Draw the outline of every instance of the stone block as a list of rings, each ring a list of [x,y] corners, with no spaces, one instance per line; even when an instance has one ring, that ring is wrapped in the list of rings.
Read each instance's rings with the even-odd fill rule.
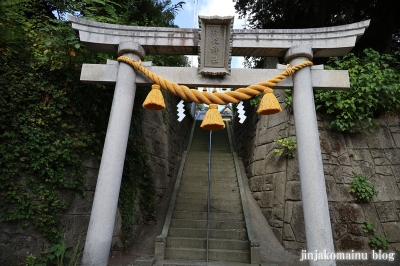
[[[285,223],[283,227],[283,240],[290,241],[295,241],[295,237],[292,229],[290,225]]]
[[[295,158],[291,159],[288,159],[287,162],[287,167],[286,171],[287,175],[287,181],[299,181],[300,179],[298,163],[298,160]]]
[[[400,132],[395,132],[393,134],[392,132],[392,136],[395,144],[395,147],[400,148]]]
[[[376,230],[375,234],[384,234],[384,232],[380,222],[379,217],[376,210],[375,205],[374,203],[370,203],[366,204],[363,204],[361,205],[364,213],[365,221],[367,221],[373,223]]]
[[[392,172],[395,178],[397,183],[400,183],[400,165],[393,165],[391,166]]]
[[[273,208],[272,215],[273,213],[273,219],[272,226],[281,228],[283,227],[283,223],[284,211],[282,208]]]
[[[273,227],[271,228],[273,232],[279,241],[282,242],[282,237],[283,233],[282,232],[282,228],[279,228]]]
[[[291,201],[286,201],[285,208],[284,222],[289,224],[291,223],[293,208],[293,202]]]
[[[293,230],[294,234],[296,238],[296,241],[301,242],[306,242],[305,229],[304,221],[304,217],[302,203],[300,202],[294,202],[293,207],[293,214],[291,222],[291,226]]]
[[[349,135],[351,142],[353,148],[357,149],[364,148],[368,148],[368,145],[364,134],[360,133],[351,133]]]
[[[271,208],[273,205],[273,194],[275,194],[271,191],[266,191],[262,192],[254,192],[253,195],[254,199],[255,199],[260,207],[261,208]]]
[[[374,132],[367,132],[366,135],[366,140],[369,148],[377,148],[379,149],[392,148],[396,147],[391,135],[390,130],[386,127],[381,126],[377,128]]]
[[[320,133],[320,138],[321,152],[329,154],[335,157],[337,157],[343,154],[347,151],[346,146],[345,140],[343,134],[331,132],[323,131],[321,132]]]
[[[337,158],[339,163],[340,163],[340,165],[350,166],[351,164],[351,162],[349,154],[347,152],[341,155]]]
[[[284,208],[285,196],[285,188],[286,174],[284,173],[277,173],[273,175],[273,183],[275,188],[274,195],[274,207],[282,208],[283,209]]]
[[[307,250],[306,243],[297,242],[293,241],[283,241],[283,245],[285,249],[294,254],[299,256],[300,259],[301,250]]]
[[[391,201],[400,200],[400,197],[399,188],[397,187],[395,178],[393,176],[389,176],[373,175],[375,176],[371,177],[369,181],[373,184],[374,184],[378,193],[377,197],[374,199],[374,203],[375,202]]]
[[[375,165],[372,163],[364,161],[356,161],[358,162],[353,162],[353,169],[354,173],[359,174],[363,174],[368,178],[369,178],[375,174]]]
[[[349,185],[341,184],[337,184],[332,176],[325,176],[325,180],[326,186],[327,191],[328,201],[333,202],[338,202],[349,201],[354,200],[349,192],[350,187]]]
[[[262,145],[255,147],[254,152],[253,160],[254,158],[255,161],[262,160],[266,157],[264,156],[268,153],[266,151],[267,145]]]
[[[346,233],[347,235],[347,225],[345,224],[338,223],[334,222],[336,223],[332,223],[332,228],[333,238],[336,240],[342,238]]]
[[[390,167],[384,166],[375,166],[375,173],[383,176],[393,176],[392,169]]]
[[[383,226],[384,231],[389,243],[393,243],[400,242],[400,222],[389,222],[387,223],[382,223],[382,228]]]
[[[361,226],[363,225],[359,224],[349,224],[347,227],[348,233],[358,236],[363,236],[365,235],[363,230]]]
[[[347,234],[335,242],[336,250],[339,251],[344,251],[359,250],[357,251],[363,250],[367,250],[369,249],[368,242],[368,237],[358,236],[356,236],[351,234]]]
[[[287,200],[293,200],[298,201],[296,200],[301,200],[301,190],[300,181],[290,181],[286,183],[286,187],[285,198]]]
[[[278,139],[283,138],[287,136],[287,131],[288,125],[287,123],[283,123],[281,124],[271,128],[263,127],[259,128],[258,133],[258,144],[273,143],[275,139]],[[266,116],[261,116],[264,117]]]
[[[336,220],[340,222],[341,223],[359,223],[359,224],[363,223],[365,219],[363,211],[360,205],[359,204],[351,203],[337,203],[334,208],[335,210],[335,214]]]
[[[387,154],[384,150],[380,149],[370,149],[375,165],[390,165],[392,164],[390,160],[388,158]]]
[[[351,167],[348,167],[344,166],[346,167],[341,167],[342,171],[342,175],[344,183],[347,184],[351,184],[351,183],[353,180],[355,176],[353,172],[355,170]]]
[[[379,203],[375,203],[376,210],[378,214],[379,218],[382,223],[396,221],[400,220],[396,212],[396,202],[377,202]]]

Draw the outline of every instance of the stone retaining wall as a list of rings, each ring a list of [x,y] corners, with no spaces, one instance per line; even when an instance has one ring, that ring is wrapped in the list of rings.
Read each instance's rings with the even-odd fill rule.
[[[364,221],[372,222],[376,229],[376,233],[387,237],[392,250],[400,251],[400,117],[388,117],[375,120],[378,125],[374,132],[358,133],[340,133],[329,131],[329,119],[318,115],[318,123],[331,221],[336,251],[355,250],[370,250],[368,243],[369,237],[360,229]],[[271,151],[279,146],[273,140],[288,137],[295,138],[294,118],[286,108],[279,114],[268,116],[261,116],[256,113],[253,107],[248,104],[245,107],[247,118],[244,124],[239,124],[237,118],[233,121],[237,149],[245,164],[250,187],[253,194],[276,236],[285,248],[297,254],[306,247],[299,175],[297,158],[292,159],[277,155]],[[355,173],[364,175],[375,185],[378,191],[378,196],[371,203],[363,204],[356,203],[353,196],[349,193],[350,185]],[[277,90],[279,100],[282,102],[284,96],[282,90]]]
[[[176,175],[179,167],[181,156],[189,138],[191,126],[193,121],[188,114],[186,118],[180,123],[177,120],[177,110],[176,106],[179,101],[177,97],[167,94],[165,100],[167,107],[164,111],[145,111],[143,126],[143,130],[148,148],[148,152],[154,173],[157,200],[161,200],[167,187],[173,185],[171,183]],[[85,185],[86,191],[86,197],[84,198],[77,196],[70,205],[67,211],[61,220],[61,230],[65,235],[65,239],[67,246],[72,247],[76,245],[79,239],[82,246],[84,244],[90,217],[99,168],[99,164],[92,159],[87,159],[83,164],[87,171],[87,176]],[[8,223],[2,222],[0,236],[0,265],[23,265],[28,254],[35,254],[37,257],[40,253],[49,249],[50,243],[31,227],[26,228],[22,228],[19,223]],[[122,252],[123,247],[123,243],[121,239],[121,219],[119,211],[117,213],[111,254],[116,255]],[[134,237],[138,235],[142,226],[142,218],[138,199],[137,201],[136,212],[134,219],[135,223],[133,227]]]

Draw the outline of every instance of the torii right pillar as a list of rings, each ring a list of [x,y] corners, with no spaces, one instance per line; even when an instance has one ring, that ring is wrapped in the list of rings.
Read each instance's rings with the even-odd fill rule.
[[[327,254],[334,254],[334,247],[325,181],[323,167],[315,106],[310,67],[306,67],[297,71],[293,76],[293,88],[292,92],[293,102],[293,107],[297,145],[297,155],[299,163],[300,182],[301,186],[304,219],[307,244],[307,252]],[[312,47],[305,45],[292,47],[288,50],[285,56],[285,62],[293,66],[307,60],[312,60],[313,56]],[[327,265],[331,266],[336,265],[336,260],[324,260],[310,261],[310,265]]]

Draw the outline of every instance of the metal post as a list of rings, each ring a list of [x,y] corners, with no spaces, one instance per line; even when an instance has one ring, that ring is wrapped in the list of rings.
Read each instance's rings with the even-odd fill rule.
[[[334,253],[334,248],[330,218],[324,174],[319,137],[311,76],[310,67],[306,67],[294,73],[293,80],[293,106],[297,143],[297,148],[304,217],[307,246],[308,252]],[[312,59],[313,55],[311,47],[307,46],[296,46],[289,49],[286,55],[285,60],[293,65]],[[332,266],[336,265],[336,260],[320,260],[318,261],[310,261],[310,265],[328,265]]]
[[[108,262],[114,227],[121,181],[129,132],[136,88],[135,80],[136,74],[132,67],[122,62],[119,66],[118,76],[107,130],[95,193],[82,261],[82,265],[87,266],[107,266]],[[135,60],[139,60],[144,54],[144,50],[136,43],[128,42],[120,43],[119,50],[119,54],[122,54]]]
[[[211,164],[212,144],[212,130],[210,130],[209,139],[209,147],[208,166],[208,179],[207,184],[208,182],[207,199],[207,224],[206,243],[206,262],[210,261],[209,260],[209,230],[210,210],[210,203],[211,183]]]

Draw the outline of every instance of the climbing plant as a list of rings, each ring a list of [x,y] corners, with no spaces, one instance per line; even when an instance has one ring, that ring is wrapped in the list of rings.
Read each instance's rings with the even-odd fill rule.
[[[398,113],[400,109],[400,82],[400,72],[399,51],[392,54],[381,54],[371,49],[366,49],[360,57],[350,53],[343,57],[335,57],[330,59],[326,68],[328,69],[349,70],[351,90],[326,91],[320,90],[315,92],[315,103],[318,111],[332,116],[331,128],[341,131],[358,131],[372,128],[374,124],[372,119],[377,116],[389,112]]]
[[[129,10],[141,11],[144,17],[152,4],[154,13],[148,14],[147,18],[158,16],[147,23],[155,25],[163,20],[163,26],[171,26],[176,11],[181,5],[171,5],[171,1],[153,2],[146,2],[146,8],[130,1],[129,6],[122,7],[119,1],[104,0],[94,1],[61,1],[5,0],[0,3],[1,10],[4,11],[0,17],[0,73],[0,216],[1,222],[19,223],[23,227],[32,226],[45,236],[51,243],[56,244],[61,240],[60,219],[74,197],[85,197],[85,169],[82,163],[89,156],[99,162],[111,105],[113,88],[109,87],[83,84],[79,80],[82,62],[104,63],[107,58],[113,59],[113,55],[89,52],[80,42],[77,34],[66,19],[66,14],[70,13],[99,21],[120,23]],[[152,219],[154,215],[154,182],[146,153],[144,138],[141,134],[141,115],[134,115],[132,123],[122,184],[120,205],[124,228],[128,228],[133,224],[125,217],[133,217],[136,195],[140,194],[142,211],[145,219]],[[159,57],[165,64],[185,61],[184,57]],[[139,89],[136,98],[141,99]],[[128,24],[139,24],[132,20]]]

